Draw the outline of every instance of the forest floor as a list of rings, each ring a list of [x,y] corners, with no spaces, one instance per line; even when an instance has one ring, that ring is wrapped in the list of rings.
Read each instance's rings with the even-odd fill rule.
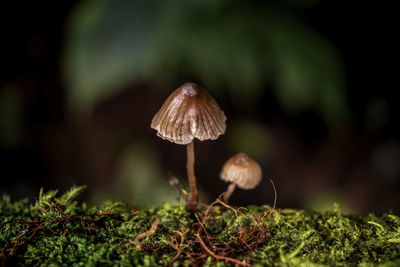
[[[74,187],[63,195],[57,197],[57,191],[41,192],[35,204],[29,204],[27,200],[12,202],[8,196],[3,196],[0,202],[0,265],[41,266],[169,266],[307,266],[400,266],[400,217],[394,214],[356,216],[343,214],[337,204],[330,211],[322,212],[303,210],[280,209],[266,205],[262,206],[232,207],[218,199],[210,204],[200,204],[197,213],[189,213],[183,205],[174,206],[166,205],[156,207],[137,209],[128,202],[115,202],[109,201],[97,206],[89,206],[75,200],[85,187]]]

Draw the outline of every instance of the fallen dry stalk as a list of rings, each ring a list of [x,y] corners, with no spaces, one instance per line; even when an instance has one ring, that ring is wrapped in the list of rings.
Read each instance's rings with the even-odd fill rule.
[[[176,255],[169,261],[168,266],[171,266],[173,262],[175,262],[178,258],[182,252],[184,248],[185,248],[189,245],[184,245],[184,243],[186,235],[189,231],[188,227],[187,229],[185,229],[183,233],[179,231],[174,231],[176,234],[180,236],[180,242],[179,244],[176,238],[174,238],[175,244],[174,244],[171,242],[169,242],[169,245],[174,249],[177,251]]]
[[[140,240],[146,237],[153,235],[156,231],[160,222],[159,218],[158,220],[157,218],[153,223],[151,227],[148,231],[142,233],[137,236],[132,243],[136,246],[137,249],[141,249],[141,247]]]
[[[215,258],[216,260],[220,260],[229,261],[236,264],[243,266],[251,266],[250,264],[242,262],[236,259],[223,256],[221,256],[217,255],[210,250],[206,245],[200,236],[200,234],[196,233],[195,235],[203,249],[211,256]]]
[[[268,212],[270,213],[265,212],[262,218],[262,222],[264,223],[275,209],[276,208],[277,198],[277,191],[274,183],[272,179],[270,179],[270,183],[272,184],[274,192],[274,203],[272,209]]]

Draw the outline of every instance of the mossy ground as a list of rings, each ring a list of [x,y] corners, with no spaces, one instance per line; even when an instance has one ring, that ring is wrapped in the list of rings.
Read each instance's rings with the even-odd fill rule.
[[[236,265],[273,266],[400,266],[400,217],[393,214],[358,216],[344,215],[337,206],[326,212],[320,212],[301,210],[277,209],[273,210],[270,206],[252,206],[245,208],[234,209],[217,200],[210,206],[203,205],[195,215],[188,213],[183,206],[163,206],[137,210],[128,203],[122,202],[106,202],[99,206],[89,207],[74,200],[83,188],[75,187],[60,197],[56,197],[56,191],[41,193],[36,204],[31,205],[26,201],[11,202],[6,195],[0,201],[0,258],[2,265],[83,266],[153,266],[164,265],[183,266],[201,265],[232,266]]]

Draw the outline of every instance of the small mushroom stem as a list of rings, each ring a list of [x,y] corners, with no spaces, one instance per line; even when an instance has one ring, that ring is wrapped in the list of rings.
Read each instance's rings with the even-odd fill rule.
[[[194,169],[195,156],[194,153],[194,143],[193,141],[187,145],[187,166],[186,164],[188,178],[190,189],[190,198],[186,208],[189,210],[195,210],[197,206],[198,198],[198,191],[196,183],[196,179]]]
[[[224,195],[223,196],[223,200],[226,204],[227,202],[228,204],[230,197],[234,191],[236,186],[236,184],[235,183],[231,183],[228,187]]]

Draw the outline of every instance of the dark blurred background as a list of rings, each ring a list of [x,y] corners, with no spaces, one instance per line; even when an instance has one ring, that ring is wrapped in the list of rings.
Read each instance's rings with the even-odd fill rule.
[[[360,214],[389,211],[400,212],[400,134],[398,129],[399,99],[394,96],[399,84],[393,80],[399,69],[392,68],[396,47],[393,40],[396,33],[394,8],[382,2],[323,1],[311,0],[241,1],[220,0],[156,1],[63,0],[50,2],[14,2],[2,6],[1,27],[0,142],[0,194],[7,193],[15,199],[26,197],[34,200],[39,188],[67,190],[72,184],[89,185],[84,198],[91,202],[129,198],[138,205],[162,204],[165,200],[176,204],[176,196],[168,185],[169,171],[185,183],[186,148],[160,139],[150,127],[151,120],[169,94],[186,81],[198,82],[214,96],[228,117],[226,133],[215,141],[195,142],[196,171],[203,201],[214,200],[228,186],[218,178],[221,167],[228,158],[239,152],[245,152],[259,162],[263,169],[263,182],[253,191],[236,190],[230,201],[236,205],[273,203],[274,194],[268,179],[272,177],[278,189],[278,207],[328,209],[337,201],[346,212]]]

